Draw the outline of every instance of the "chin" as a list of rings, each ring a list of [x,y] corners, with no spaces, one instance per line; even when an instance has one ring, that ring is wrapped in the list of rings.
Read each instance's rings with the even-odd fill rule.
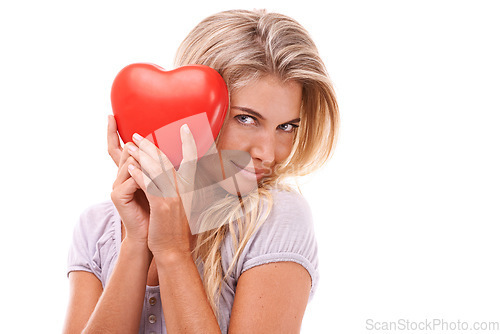
[[[254,169],[250,155],[246,152],[235,150],[222,150],[220,158],[218,154],[210,154],[204,157],[198,163],[198,172],[205,177],[202,178],[207,180],[203,186],[216,185],[232,195],[239,195],[243,196],[258,188],[259,181],[265,176],[262,174],[255,174],[238,166],[249,166],[250,169]]]

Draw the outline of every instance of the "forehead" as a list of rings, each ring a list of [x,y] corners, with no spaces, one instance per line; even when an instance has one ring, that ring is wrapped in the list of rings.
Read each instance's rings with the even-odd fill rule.
[[[266,76],[252,81],[248,84],[234,91],[231,95],[231,107],[235,106],[249,108],[261,113],[264,117],[272,119],[277,118],[293,119],[299,116],[302,99],[302,85],[296,81],[290,81],[284,82],[272,76]]]

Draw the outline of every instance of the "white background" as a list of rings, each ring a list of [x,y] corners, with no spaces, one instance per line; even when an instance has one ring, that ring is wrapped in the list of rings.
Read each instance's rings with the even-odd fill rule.
[[[74,224],[84,207],[108,199],[116,169],[106,151],[106,119],[111,112],[110,87],[119,70],[132,62],[152,62],[170,70],[175,50],[183,38],[203,18],[221,10],[237,8],[265,8],[292,16],[309,30],[320,50],[336,88],[341,112],[341,131],[337,149],[331,162],[321,171],[308,178],[302,189],[312,208],[320,253],[320,281],[315,297],[308,306],[303,322],[302,333],[366,333],[366,320],[383,321],[441,319],[448,321],[500,321],[499,219],[500,67],[498,1],[334,1],[328,2],[310,1],[221,1],[214,3],[207,1],[136,1],[13,1],[0,4],[0,103],[2,139],[1,162],[1,295],[0,332],[53,333],[61,332],[68,295],[68,281],[65,274],[67,252]]]

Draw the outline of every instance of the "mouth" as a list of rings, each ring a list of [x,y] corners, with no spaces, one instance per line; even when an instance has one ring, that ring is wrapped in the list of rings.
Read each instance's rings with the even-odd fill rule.
[[[254,171],[247,169],[241,166],[234,162],[235,161],[230,160],[242,173],[244,175],[252,179],[256,179],[258,180],[262,178],[264,173],[263,171],[254,170]]]

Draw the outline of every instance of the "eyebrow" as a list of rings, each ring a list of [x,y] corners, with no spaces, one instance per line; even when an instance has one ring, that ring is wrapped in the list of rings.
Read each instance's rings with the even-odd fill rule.
[[[233,109],[237,109],[246,112],[255,116],[263,120],[266,120],[266,118],[256,111],[252,109],[247,107],[234,106],[230,108]],[[296,118],[294,119],[284,123],[282,124],[291,123],[295,123],[300,122],[300,118]]]

